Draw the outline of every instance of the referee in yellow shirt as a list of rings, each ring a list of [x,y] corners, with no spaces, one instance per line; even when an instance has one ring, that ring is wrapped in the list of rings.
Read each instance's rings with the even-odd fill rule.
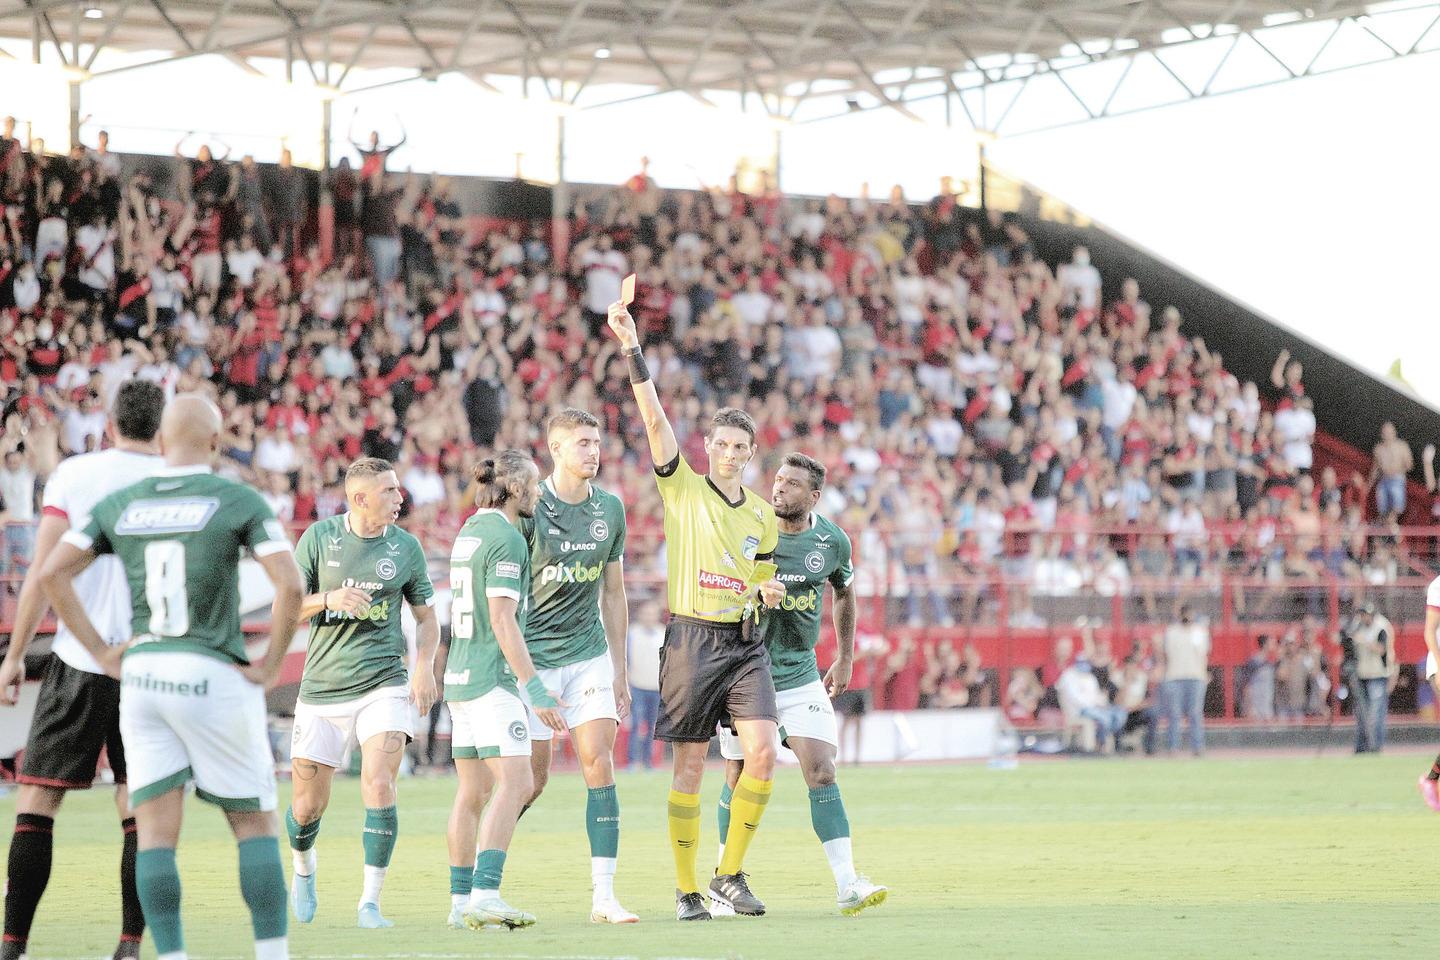
[[[670,619],[661,653],[660,710],[654,736],[673,744],[674,771],[669,801],[669,830],[677,871],[677,919],[708,920],[711,916],[695,878],[700,822],[700,787],[710,739],[721,721],[734,729],[744,751],[744,772],[734,791],[724,856],[709,888],[709,897],[743,915],[763,916],[765,906],[749,889],[740,865],[772,791],[778,714],[768,652],[748,627],[757,600],[772,608],[784,600],[784,585],[774,578],[755,586],[757,563],[771,558],[778,541],[777,519],[770,503],[741,484],[742,473],[755,453],[755,422],[746,412],[728,407],[715,413],[705,443],[710,472],[701,477],[685,462],[644,361],[635,324],[623,304],[610,306],[607,321],[623,347],[664,505]]]

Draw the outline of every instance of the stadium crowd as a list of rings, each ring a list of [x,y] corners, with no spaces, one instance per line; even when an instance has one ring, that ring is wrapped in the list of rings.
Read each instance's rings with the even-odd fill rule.
[[[746,481],[764,491],[777,456],[798,447],[832,469],[821,509],[855,537],[861,593],[897,596],[893,618],[916,628],[999,617],[985,581],[1005,577],[1012,625],[1040,626],[1034,596],[1129,595],[1163,621],[1145,582],[1167,578],[1208,585],[1222,571],[1276,584],[1310,582],[1323,573],[1383,584],[1414,572],[1398,527],[1412,452],[1390,429],[1377,448],[1375,477],[1311,471],[1316,420],[1299,363],[1280,355],[1270,385],[1237,381],[1173,306],[1152,307],[1132,279],[1107,303],[1100,273],[1082,246],[1066,264],[1043,263],[1017,219],[963,208],[947,186],[927,204],[910,204],[896,187],[886,199],[786,198],[768,181],[758,190],[661,191],[643,170],[620,187],[580,194],[562,267],[545,222],[478,225],[464,215],[447,178],[390,173],[378,141],[332,173],[335,257],[322,258],[310,181],[285,158],[277,168],[178,151],[173,189],[99,146],[56,157],[17,139],[11,120],[0,133],[0,373],[4,426],[0,487],[8,517],[0,574],[23,569],[37,488],[62,457],[101,446],[108,400],[129,376],[213,395],[227,415],[224,462],[297,526],[342,510],[343,466],[362,454],[394,460],[407,493],[408,527],[439,552],[461,520],[476,449],[541,449],[545,413],[564,404],[595,411],[607,428],[603,483],[625,499],[632,529],[627,567],[638,582],[661,577],[660,502],[644,458],[643,427],[625,413],[630,388],[621,357],[602,320],[626,273],[638,274],[636,314],[659,389],[687,457],[703,461],[703,428],[713,407],[735,403],[756,415],[761,452]],[[912,636],[864,639],[859,666],[879,689],[901,682],[915,702],[950,706],[999,701],[999,682],[972,646],[929,648]],[[1058,676],[1029,684],[1015,676],[1007,700],[1038,704]],[[1388,537],[1367,535],[1371,488]]]

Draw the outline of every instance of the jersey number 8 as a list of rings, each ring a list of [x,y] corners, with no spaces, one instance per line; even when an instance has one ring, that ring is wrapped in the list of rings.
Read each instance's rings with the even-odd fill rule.
[[[189,630],[189,617],[185,551],[184,543],[177,541],[155,541],[146,545],[144,554],[146,571],[145,589],[146,599],[151,612],[149,630],[154,635],[168,637],[182,637]]]

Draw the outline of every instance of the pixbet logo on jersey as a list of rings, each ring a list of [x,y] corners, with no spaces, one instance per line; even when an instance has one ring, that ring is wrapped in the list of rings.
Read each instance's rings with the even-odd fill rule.
[[[715,589],[732,591],[738,595],[743,595],[746,591],[746,584],[744,580],[706,571],[702,569],[699,574],[698,579],[699,586],[703,589]]]
[[[809,612],[817,609],[819,605],[817,592],[813,589],[802,594],[796,595],[787,593],[781,603],[781,609],[787,611]]]
[[[366,620],[376,623],[388,621],[389,607],[389,600],[385,599],[362,608],[354,614],[329,609],[325,613],[325,622],[351,620]],[[352,578],[348,578],[340,585],[344,587],[352,587],[372,593],[384,588],[385,584],[373,581],[358,581]]]
[[[589,583],[600,579],[603,573],[603,565],[599,564],[588,566],[573,564],[568,566],[561,564],[546,565],[542,570],[540,580],[541,585],[552,583]]]

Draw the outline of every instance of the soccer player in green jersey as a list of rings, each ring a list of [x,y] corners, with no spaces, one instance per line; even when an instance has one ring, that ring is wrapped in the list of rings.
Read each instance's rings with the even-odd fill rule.
[[[519,813],[533,792],[526,702],[519,697],[522,685],[539,720],[554,730],[563,730],[562,703],[543,685],[523,640],[530,595],[530,552],[518,525],[522,518],[533,518],[539,494],[537,466],[526,454],[510,449],[482,462],[475,470],[477,511],[463,525],[452,549],[450,573],[452,596],[451,643],[444,675],[444,696],[452,717],[452,750],[460,782],[448,829],[452,903],[449,924],[478,930],[488,926],[523,927],[536,923],[534,915],[511,907],[499,897],[503,866]]]
[[[719,869],[709,885],[710,899],[744,915],[763,916],[766,907],[749,888],[741,864],[771,793],[778,714],[767,653],[747,625],[758,601],[773,608],[786,595],[783,582],[764,579],[760,564],[771,558],[778,537],[774,509],[762,498],[742,485],[741,476],[755,452],[755,421],[740,409],[718,410],[704,444],[710,463],[707,475],[698,475],[685,461],[645,364],[634,322],[622,303],[610,306],[607,323],[619,339],[629,366],[632,388],[646,430],[653,465],[664,506],[669,610],[660,673],[661,706],[654,736],[673,744],[674,769],[668,807],[669,832],[676,869],[676,915],[681,922],[711,919],[695,878],[700,811],[699,790],[710,740],[723,719],[739,736],[747,766],[734,791],[732,828]]]
[[[41,575],[57,613],[108,674],[120,678],[121,733],[127,755],[131,803],[138,825],[137,890],[159,960],[184,960],[180,879],[175,860],[187,783],[194,782],[198,796],[222,808],[238,843],[240,888],[251,915],[257,960],[288,958],[286,895],[277,839],[275,778],[266,722],[265,688],[277,678],[294,631],[302,593],[301,578],[281,525],[255,490],[211,474],[222,425],[219,410],[201,395],[179,395],[163,412],[160,442],[167,467],[99,502],[84,525],[64,533]],[[75,591],[74,577],[101,553],[115,553],[124,565],[131,592],[133,639],[124,647],[106,647]],[[242,551],[256,556],[275,588],[269,648],[260,663],[247,659],[239,617],[239,565]]]
[[[628,714],[629,698],[626,656],[628,613],[622,573],[627,524],[621,500],[591,482],[598,473],[601,443],[598,419],[584,410],[564,409],[547,422],[547,441],[554,465],[553,474],[542,483],[535,517],[520,522],[530,548],[532,578],[525,641],[543,684],[567,703],[562,713],[578,756],[587,788],[586,825],[590,848],[592,881],[592,923],[634,923],[639,919],[620,905],[613,892],[618,852],[619,812],[612,758],[619,722]],[[552,732],[531,714],[533,794],[528,803],[534,803],[549,779]]]
[[[857,874],[853,862],[849,824],[836,782],[837,724],[831,701],[849,686],[853,665],[856,613],[850,540],[836,524],[814,512],[826,479],[825,467],[809,456],[795,452],[786,456],[774,479],[771,496],[780,531],[774,559],[787,592],[779,608],[762,613],[760,632],[770,655],[780,719],[779,736],[798,758],[809,793],[812,823],[834,874],[839,912],[849,917],[885,901],[888,890]],[[746,763],[738,740],[722,727],[721,748],[727,763],[727,779],[718,809],[722,850],[730,826],[732,794]],[[827,582],[834,593],[833,616],[839,655],[822,680],[814,651],[820,636],[824,593]]]
[[[293,861],[292,904],[297,920],[310,923],[316,911],[316,841],[335,775],[352,737],[361,749],[361,791],[366,810],[362,839],[364,854],[363,889],[358,906],[358,927],[372,929],[393,926],[380,914],[379,896],[397,837],[396,781],[406,745],[413,737],[414,713],[427,714],[437,695],[433,664],[440,636],[426,559],[417,539],[394,525],[404,498],[395,472],[389,461],[366,457],[351,463],[344,477],[348,512],[310,525],[295,548],[307,592],[299,616],[311,629],[296,711],[292,745],[292,804],[285,817]],[[416,620],[417,658],[412,677],[407,672],[407,644],[401,626],[401,602],[409,604]]]

